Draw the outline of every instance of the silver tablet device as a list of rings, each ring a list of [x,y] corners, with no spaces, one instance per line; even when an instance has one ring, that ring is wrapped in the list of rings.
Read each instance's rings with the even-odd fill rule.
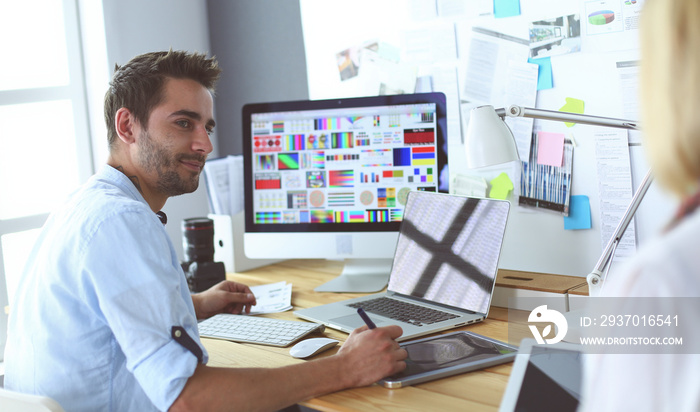
[[[470,332],[459,331],[401,343],[401,347],[405,348],[408,352],[407,367],[403,372],[390,376],[379,381],[385,387],[394,389],[416,384],[509,362],[513,360],[519,348],[503,342]]]
[[[532,339],[525,339],[521,342],[519,351],[516,357],[504,396],[499,409],[500,412],[555,411],[561,412],[576,411],[580,400],[583,355],[581,345],[563,342],[555,344],[538,344]]]

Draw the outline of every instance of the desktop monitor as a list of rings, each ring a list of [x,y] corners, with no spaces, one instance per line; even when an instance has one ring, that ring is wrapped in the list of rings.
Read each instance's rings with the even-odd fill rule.
[[[446,121],[446,99],[443,93],[414,94],[248,104],[243,107],[244,197],[245,213],[244,248],[248,258],[283,259],[306,258],[344,259],[344,269],[341,276],[319,287],[316,291],[349,292],[374,292],[384,288],[388,280],[407,194],[411,190],[448,192]]]

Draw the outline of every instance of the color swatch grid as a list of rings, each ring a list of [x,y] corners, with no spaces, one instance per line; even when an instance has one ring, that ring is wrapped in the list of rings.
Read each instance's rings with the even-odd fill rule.
[[[278,170],[299,170],[299,153],[280,153],[277,155],[278,159]]]
[[[361,131],[355,134],[355,146],[357,147],[366,146],[370,146],[371,143],[370,134],[364,131]]]
[[[345,149],[354,147],[353,136],[353,132],[344,132],[340,133],[331,133],[331,148],[336,149]]]
[[[256,165],[256,170],[274,170],[275,166],[275,162],[274,155],[260,155],[256,156],[256,160],[257,158]]]
[[[431,129],[413,129],[404,131],[404,140],[406,144],[410,145],[414,145],[435,144],[435,134],[434,129],[430,128]]]
[[[326,149],[330,148],[330,137],[324,133],[319,135],[309,135],[306,140],[307,140],[307,148],[312,149]]]
[[[304,209],[308,208],[307,197],[307,191],[287,191],[287,209]]]
[[[379,115],[352,115],[293,118],[288,116],[284,119],[255,122],[252,149],[254,156],[254,223],[343,223],[398,222],[402,219],[406,194],[411,190],[437,190],[436,168],[438,164],[435,113],[422,111],[395,111]]]
[[[335,211],[335,222],[352,223],[359,223],[365,221],[364,216],[364,211]]]
[[[361,167],[365,168],[372,167],[381,167],[392,166],[392,149],[362,149],[360,155]]]
[[[354,192],[350,191],[351,192],[328,192],[328,207],[355,207],[355,197]]]
[[[298,151],[305,150],[305,136],[302,134],[297,134],[293,135],[285,135],[283,138],[284,146],[283,150],[288,151]]]
[[[317,169],[325,169],[325,152],[321,151],[314,151],[312,152],[302,152],[300,162],[301,160],[301,169],[308,169],[312,168]]]
[[[354,186],[354,170],[333,170],[329,172],[329,187],[333,188],[344,187],[349,188]]]
[[[431,146],[427,146],[423,147],[412,147],[411,150],[412,165],[432,165],[436,164],[435,148]]]
[[[255,212],[255,223],[281,223],[282,221],[281,216],[281,212]]]
[[[394,130],[392,131],[376,132],[372,134],[371,144],[375,146],[381,145],[402,146],[403,144],[403,132],[399,130]]]
[[[396,207],[396,192],[395,188],[379,188],[377,191],[377,203],[378,207]]]
[[[341,117],[319,118],[314,120],[314,130],[337,130],[350,127],[358,120],[362,119],[362,116],[355,116],[351,117]]]

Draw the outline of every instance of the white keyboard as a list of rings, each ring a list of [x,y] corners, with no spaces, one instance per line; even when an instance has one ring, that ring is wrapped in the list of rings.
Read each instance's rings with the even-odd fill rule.
[[[301,321],[293,321],[260,317],[247,315],[219,314],[198,323],[200,336],[234,341],[283,347],[290,345],[310,333],[324,331],[324,325]]]

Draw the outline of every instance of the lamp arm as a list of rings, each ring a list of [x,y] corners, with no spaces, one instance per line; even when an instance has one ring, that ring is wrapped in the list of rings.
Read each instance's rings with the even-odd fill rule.
[[[512,105],[506,109],[497,109],[496,112],[502,117],[501,113],[510,117],[525,117],[539,119],[559,121],[620,128],[635,130],[639,130],[639,124],[635,121],[595,116],[573,113],[529,108],[516,105]]]
[[[593,270],[587,277],[587,281],[589,288],[589,296],[597,296],[599,295],[608,272],[603,275],[603,270],[609,265],[612,255],[624,234],[653,180],[651,170],[649,170],[634,195],[631,202],[602,254]]]

